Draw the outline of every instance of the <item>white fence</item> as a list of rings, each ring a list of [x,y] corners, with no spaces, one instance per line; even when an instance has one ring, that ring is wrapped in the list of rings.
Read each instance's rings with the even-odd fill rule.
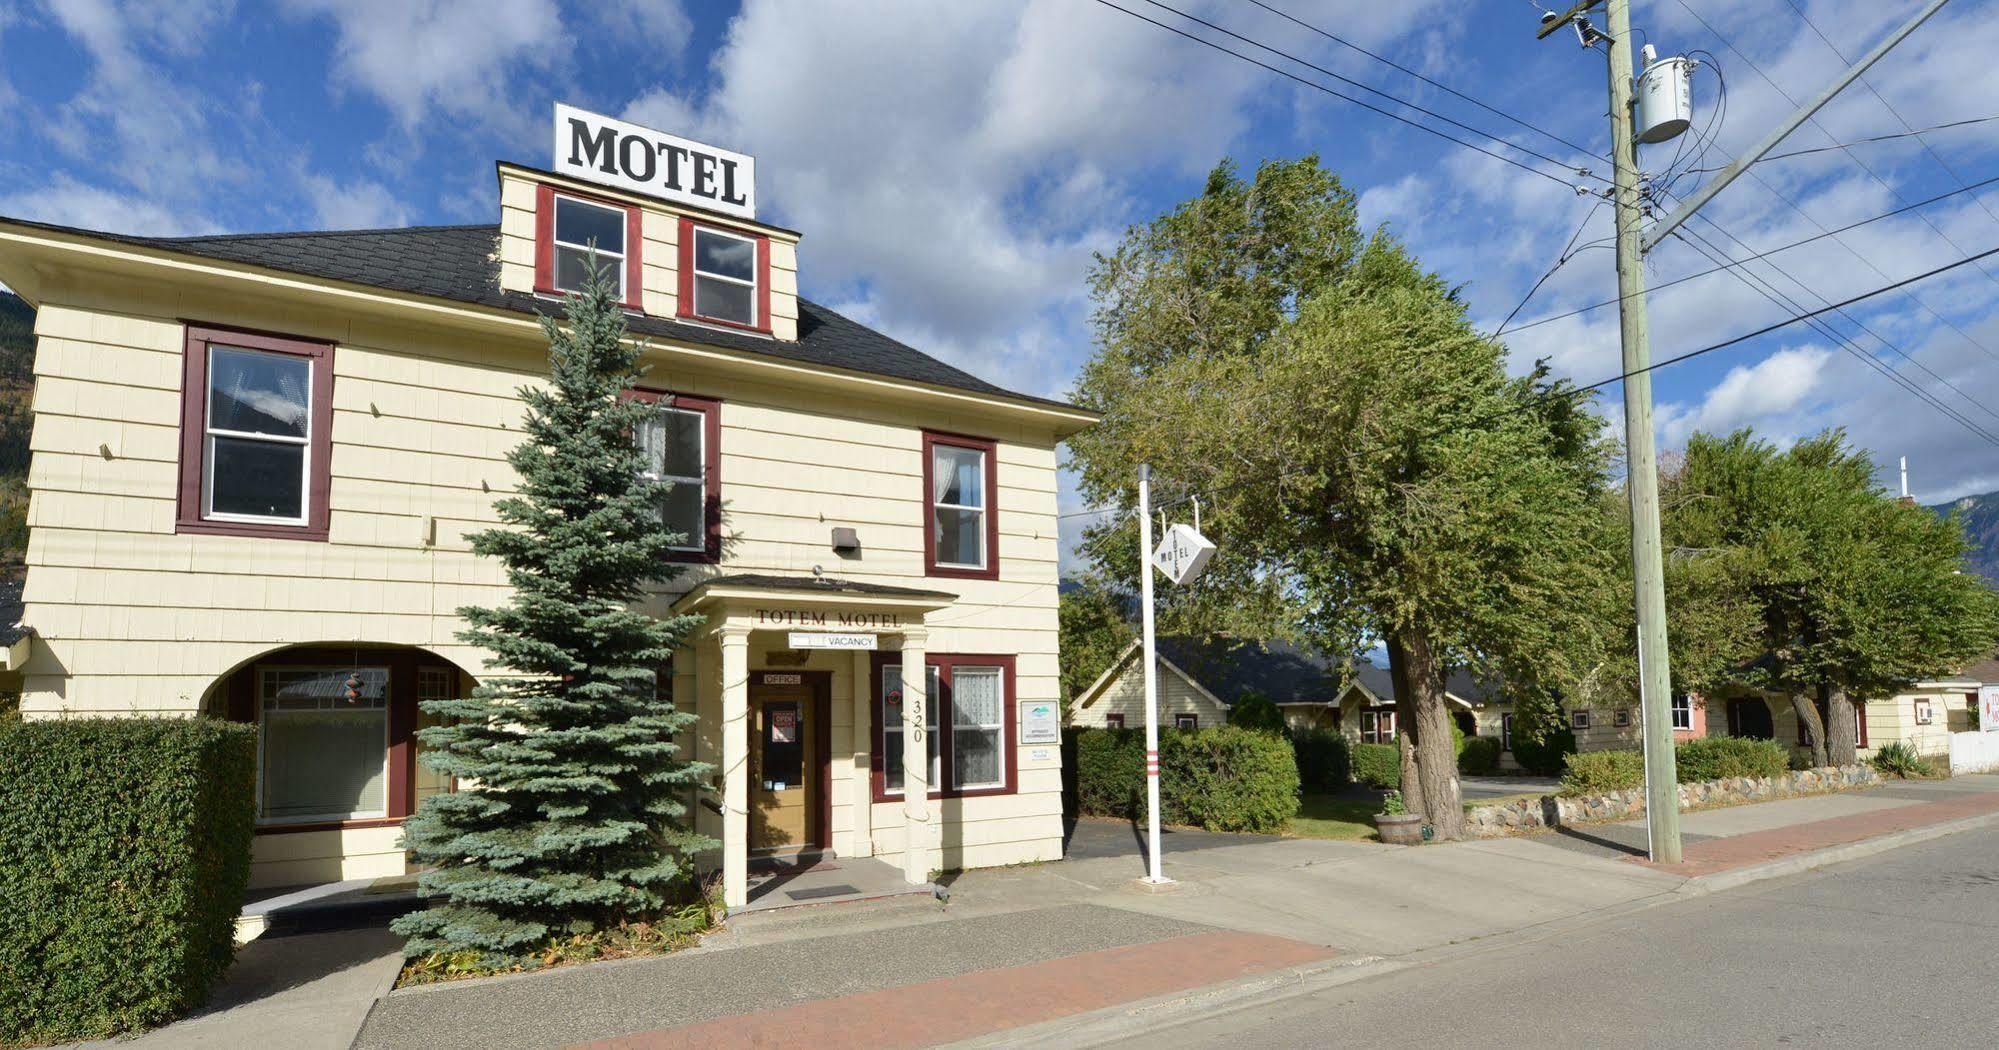
[[[1999,731],[1988,732],[1973,731],[1949,734],[1949,761],[1951,773],[1955,775],[1985,772],[1999,772]]]

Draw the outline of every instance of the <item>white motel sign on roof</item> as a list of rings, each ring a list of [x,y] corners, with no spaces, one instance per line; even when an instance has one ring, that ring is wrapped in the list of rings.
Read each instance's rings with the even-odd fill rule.
[[[553,169],[558,173],[654,197],[750,219],[755,219],[754,158],[559,103],[555,104]]]
[[[1189,584],[1200,575],[1216,549],[1215,545],[1189,525],[1176,523],[1167,529],[1160,543],[1152,553],[1152,564],[1175,585]]]

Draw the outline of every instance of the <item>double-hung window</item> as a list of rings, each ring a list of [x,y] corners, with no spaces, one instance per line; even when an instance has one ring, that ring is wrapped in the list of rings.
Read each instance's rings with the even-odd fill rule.
[[[1679,731],[1690,731],[1692,727],[1692,708],[1690,695],[1683,693],[1679,693],[1672,696],[1670,702],[1670,710],[1672,729]]]
[[[980,439],[927,433],[924,440],[925,530],[926,571],[931,575],[997,579],[997,524],[994,505],[996,482],[996,443]]]
[[[537,190],[536,291],[553,296],[580,291],[588,284],[592,261],[610,283],[619,302],[629,309],[639,308],[641,238],[639,208],[541,185]]]
[[[979,656],[936,654],[927,660],[926,697],[922,731],[929,759],[927,776],[931,797],[1011,792],[1014,788],[1013,660],[1012,656]],[[908,744],[903,669],[897,653],[883,653],[875,662],[877,734],[875,796],[880,802],[901,796],[904,788],[904,757]]]
[[[308,539],[326,538],[331,418],[331,347],[328,343],[189,326],[184,350],[181,467],[177,530],[184,532],[232,533]]]
[[[660,506],[662,521],[673,538],[672,547],[679,560],[708,561],[719,559],[719,403],[711,399],[634,390],[629,396],[651,403],[653,409],[640,424],[635,437],[644,461],[641,469],[645,476],[668,486]]]
[[[692,230],[692,314],[703,319],[722,321],[747,327],[759,327],[759,243],[756,239],[696,225]]]

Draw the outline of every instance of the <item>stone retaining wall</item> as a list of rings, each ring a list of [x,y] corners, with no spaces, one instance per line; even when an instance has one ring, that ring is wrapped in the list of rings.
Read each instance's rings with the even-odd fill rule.
[[[1549,795],[1476,807],[1466,813],[1466,835],[1472,837],[1491,837],[1552,827],[1570,826],[1630,819],[1643,815],[1647,806],[1642,788],[1591,796],[1573,797]],[[1865,764],[1841,767],[1826,767],[1790,772],[1775,778],[1740,777],[1678,785],[1681,810],[1717,807],[1875,786],[1881,783],[1881,776]]]

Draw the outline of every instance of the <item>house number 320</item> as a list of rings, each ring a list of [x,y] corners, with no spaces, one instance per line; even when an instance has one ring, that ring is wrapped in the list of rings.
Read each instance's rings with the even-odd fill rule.
[[[924,741],[924,717],[921,702],[906,700],[904,706],[904,713],[907,720],[907,729],[914,741],[919,743]]]

